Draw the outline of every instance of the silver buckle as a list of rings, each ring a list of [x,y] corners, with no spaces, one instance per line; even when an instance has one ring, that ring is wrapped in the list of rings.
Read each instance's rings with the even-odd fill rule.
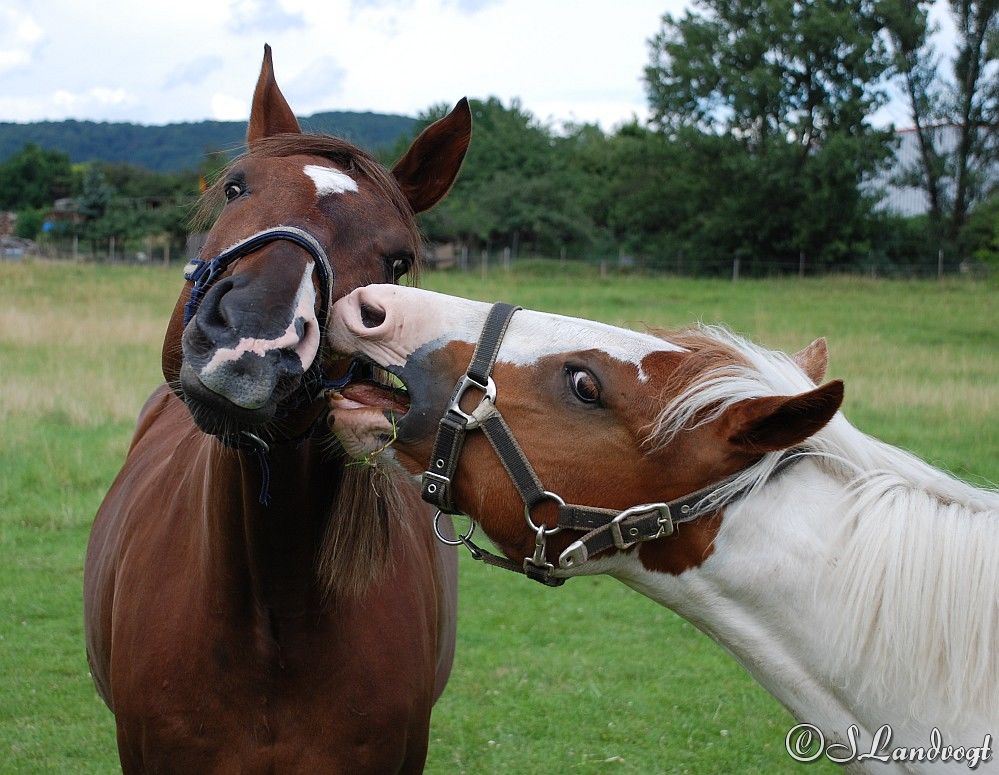
[[[658,539],[672,534],[673,526],[669,506],[665,503],[635,505],[618,514],[609,524],[609,528],[615,547],[621,550],[625,550],[630,548],[640,541]],[[659,529],[655,535],[642,538],[637,527],[629,528],[629,538],[625,537],[622,531],[621,524],[625,519],[640,514],[644,514],[655,511],[660,512],[657,522]]]
[[[448,411],[456,413],[465,420],[465,430],[479,428],[480,422],[474,416],[463,411],[460,407],[460,402],[465,393],[471,388],[479,389],[485,393],[480,402],[480,407],[485,401],[495,405],[496,387],[492,377],[487,377],[487,383],[483,385],[472,378],[466,373],[456,387]]]

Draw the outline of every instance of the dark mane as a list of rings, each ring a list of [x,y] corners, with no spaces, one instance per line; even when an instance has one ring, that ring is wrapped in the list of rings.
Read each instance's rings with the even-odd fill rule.
[[[313,155],[327,159],[349,173],[358,172],[373,184],[375,190],[392,204],[409,231],[409,243],[416,261],[410,274],[414,279],[418,274],[422,260],[422,239],[413,211],[392,174],[371,155],[343,139],[327,135],[303,133],[286,133],[255,140],[246,151],[230,162],[200,198],[194,214],[193,224],[203,230],[213,223],[224,201],[224,188],[228,173],[246,158],[277,158],[298,155]]]

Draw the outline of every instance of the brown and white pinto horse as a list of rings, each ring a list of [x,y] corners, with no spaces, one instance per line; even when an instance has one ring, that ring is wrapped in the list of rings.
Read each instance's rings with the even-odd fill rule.
[[[336,304],[330,332],[335,349],[389,369],[407,386],[409,396],[371,384],[349,384],[330,396],[333,426],[350,452],[360,455],[394,440],[379,459],[393,459],[421,478],[431,501],[447,488],[456,508],[472,516],[505,555],[490,561],[549,582],[577,574],[608,573],[685,617],[724,646],[801,721],[811,725],[787,742],[802,760],[815,754],[820,732],[828,758],[875,772],[964,770],[972,762],[996,764],[992,738],[999,725],[999,493],[973,488],[853,428],[838,411],[844,385],[822,381],[828,363],[824,339],[791,357],[763,349],[721,329],[698,328],[660,337],[561,316],[522,311],[509,315],[486,304],[383,284],[357,290]]]
[[[194,267],[167,327],[162,359],[165,381],[142,410],[126,461],[97,514],[87,553],[84,584],[87,653],[97,689],[115,715],[120,761],[125,772],[359,773],[419,772],[426,758],[430,710],[448,678],[453,657],[456,607],[456,558],[451,550],[439,551],[415,487],[351,466],[327,435],[322,382],[333,376],[324,327],[331,302],[362,284],[395,280],[415,265],[419,249],[414,216],[446,195],[458,171],[470,138],[471,119],[466,101],[419,136],[390,174],[367,154],[338,138],[304,135],[274,80],[270,50],[266,47],[248,128],[248,153],[229,166],[213,192],[226,200],[203,248],[205,255],[226,258]]]

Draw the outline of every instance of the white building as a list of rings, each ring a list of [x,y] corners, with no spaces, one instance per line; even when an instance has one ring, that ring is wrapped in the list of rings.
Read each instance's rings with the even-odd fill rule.
[[[903,185],[901,179],[915,171],[921,174],[922,168],[918,134],[915,128],[897,130],[896,134],[899,142],[894,161],[885,168],[878,177],[869,182],[871,187],[885,191],[877,209],[889,210],[899,215],[910,216],[922,215],[929,211],[929,200],[924,187]],[[943,124],[930,127],[929,131],[935,150],[946,158],[955,155],[960,136],[957,125]],[[941,192],[946,202],[953,201],[956,181],[946,176],[941,182]],[[987,173],[985,190],[999,186],[999,164],[992,164]]]

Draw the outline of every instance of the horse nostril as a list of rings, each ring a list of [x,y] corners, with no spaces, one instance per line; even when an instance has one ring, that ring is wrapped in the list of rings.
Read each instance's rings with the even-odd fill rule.
[[[380,327],[385,321],[386,317],[386,313],[384,309],[370,305],[369,303],[361,301],[360,306],[360,315],[363,326],[370,329]]]

